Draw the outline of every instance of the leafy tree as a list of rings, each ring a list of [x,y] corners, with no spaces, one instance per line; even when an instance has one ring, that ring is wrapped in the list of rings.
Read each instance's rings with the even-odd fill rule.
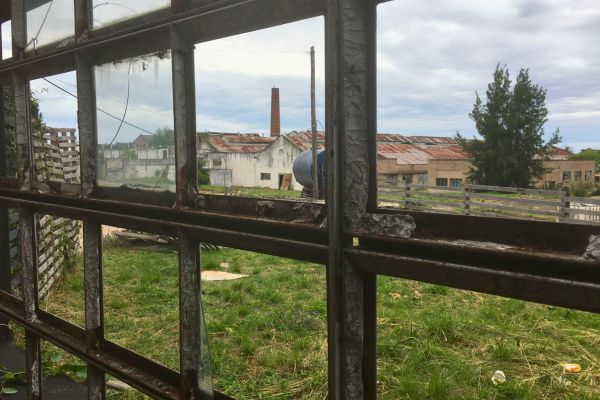
[[[210,176],[208,171],[205,167],[206,163],[206,160],[202,159],[198,159],[197,162],[197,171],[198,185],[209,185],[210,183]]]
[[[475,182],[488,185],[526,187],[530,186],[532,179],[541,177],[545,171],[543,163],[552,147],[561,142],[558,128],[548,141],[544,141],[544,125],[547,121],[548,111],[545,104],[546,90],[530,81],[528,69],[521,69],[513,87],[508,68],[498,65],[493,76],[493,80],[488,86],[486,93],[487,100],[485,105],[477,92],[473,110],[468,116],[473,120],[482,139],[467,139],[457,133],[456,140],[468,154],[472,163],[470,179]]]
[[[600,172],[600,149],[596,149],[588,148],[582,150],[578,153],[570,157],[572,160],[595,160],[596,162],[596,172]]]
[[[174,146],[175,142],[174,133],[173,129],[166,127],[157,129],[152,139],[151,147],[169,147]]]

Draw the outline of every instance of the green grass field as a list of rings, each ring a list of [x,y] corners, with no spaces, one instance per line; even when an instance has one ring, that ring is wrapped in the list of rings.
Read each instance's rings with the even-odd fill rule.
[[[378,283],[378,390],[380,399],[600,399],[600,316],[409,281],[380,277]],[[327,390],[325,273],[322,266],[230,249],[202,252],[203,268],[247,274],[247,279],[222,282],[203,282],[204,304],[213,358],[215,387],[239,399],[325,399]],[[104,247],[104,265],[106,337],[172,368],[178,369],[178,293],[177,254],[175,248],[151,249],[140,247],[120,247],[110,240]],[[81,266],[66,277],[42,306],[74,323],[83,324],[83,295]],[[53,346],[44,345],[44,366],[47,374],[65,372],[79,379],[84,378],[81,363]],[[584,370],[577,374],[563,374],[562,363],[579,362]],[[110,399],[137,399],[143,397],[134,391],[121,393],[110,390]],[[490,379],[497,369],[505,371],[507,382],[495,387]]]

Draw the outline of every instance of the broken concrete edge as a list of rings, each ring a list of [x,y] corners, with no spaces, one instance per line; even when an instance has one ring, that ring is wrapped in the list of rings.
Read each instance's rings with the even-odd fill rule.
[[[588,245],[583,256],[585,259],[594,261],[600,263],[600,234],[598,235],[590,235]]]

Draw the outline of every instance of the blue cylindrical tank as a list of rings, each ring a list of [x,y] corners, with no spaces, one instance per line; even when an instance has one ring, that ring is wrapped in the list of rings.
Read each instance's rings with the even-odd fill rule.
[[[306,188],[312,190],[313,183],[312,180],[312,150],[309,149],[302,152],[295,160],[293,166],[293,173],[296,181]],[[324,194],[325,190],[325,178],[326,156],[325,150],[323,149],[317,151],[317,169],[319,192]]]

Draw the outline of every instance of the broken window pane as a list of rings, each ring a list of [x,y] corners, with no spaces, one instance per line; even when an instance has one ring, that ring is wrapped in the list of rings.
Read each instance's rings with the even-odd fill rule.
[[[140,1],[118,0],[107,1],[103,0],[93,0],[93,12],[94,16],[93,27],[97,28],[117,22],[136,17],[155,10],[170,7],[170,0],[148,0]]]
[[[42,381],[44,398],[79,399],[87,398],[87,388],[86,384],[87,374],[87,366],[85,362],[79,358],[56,346],[49,342],[43,340],[41,343],[42,365],[42,373],[43,377]]]
[[[170,50],[101,65],[95,68],[96,84],[96,101],[98,109],[98,181],[101,186],[119,186],[126,185],[151,191],[175,190],[175,149],[173,121],[171,65]]]
[[[195,51],[196,75],[199,184],[200,191],[257,197],[302,198],[312,199],[312,184],[311,59],[309,53],[311,46],[315,46],[316,106],[316,137],[318,152],[318,176],[320,199],[324,198],[325,187],[324,120],[324,39],[323,18],[318,17],[259,31],[198,44]],[[295,175],[294,166],[297,161],[297,170]]]
[[[74,33],[74,4],[73,0],[25,0],[26,9],[28,10],[26,15],[27,23],[27,37],[26,50],[32,50],[65,38],[71,37],[72,42]]]
[[[81,221],[42,214],[36,214],[37,234],[38,278],[38,290],[40,302],[40,308],[53,314],[79,327],[85,327],[85,304],[82,249],[82,225]]]
[[[180,369],[179,342],[179,276],[177,242],[175,238],[134,231],[113,227],[103,226],[103,246],[102,250],[104,297],[105,335],[106,339],[177,371]]]
[[[596,85],[588,86],[587,82],[597,82],[597,74],[587,48],[595,45],[595,32],[584,18],[568,12],[565,4],[553,3],[542,9],[516,2],[502,5],[495,3],[459,4],[450,9],[441,1],[422,2],[407,0],[385,2],[377,5],[377,152],[376,156],[378,201],[380,207],[400,207],[431,211],[489,215],[551,221],[573,222],[574,217],[563,218],[560,188],[585,179],[584,171],[594,168],[582,165],[576,168],[570,156],[583,148],[600,146],[597,133],[600,123],[595,107]],[[545,105],[549,112],[542,142],[546,143],[558,126],[564,139],[545,156],[531,148],[519,158],[517,149],[526,148],[518,139],[487,141],[496,144],[496,149],[486,149],[487,161],[474,162],[474,154],[484,152],[465,150],[476,141],[482,142],[489,126],[472,120],[477,91],[484,107],[488,101],[486,91],[496,66],[509,68],[513,90],[520,68],[529,69],[531,82],[546,89]],[[528,176],[529,160],[540,161],[540,177]],[[600,10],[597,3],[588,3],[582,13],[596,16]],[[512,126],[499,136],[519,138],[513,133],[526,128]],[[573,60],[569,65],[556,65],[555,57]],[[483,165],[489,166],[486,174],[473,173]],[[548,189],[544,192],[525,192],[531,188]],[[572,82],[566,91],[561,83],[565,81]],[[457,138],[457,132],[470,141],[464,142]],[[398,175],[398,181],[386,179],[391,175]],[[498,143],[513,143],[513,149]],[[511,39],[511,45],[506,45],[507,34]],[[559,29],[547,29],[555,24]],[[543,20],[544,24],[530,23]]]
[[[59,188],[57,184],[63,183],[76,185],[80,183],[80,161],[77,113],[78,106],[76,96],[77,89],[75,71],[30,81],[31,101],[32,133],[34,140],[34,150],[36,178],[39,182],[44,182],[48,185],[53,185],[55,190]]]

